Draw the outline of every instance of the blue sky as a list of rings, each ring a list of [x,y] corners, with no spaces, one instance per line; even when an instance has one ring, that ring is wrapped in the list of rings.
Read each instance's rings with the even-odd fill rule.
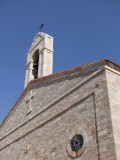
[[[1,72],[0,81],[0,123],[1,123],[20,95],[24,91],[25,70],[26,66],[27,54],[32,42],[34,37],[39,31],[40,24],[44,23],[45,25],[42,31],[54,37],[54,68],[53,72],[56,72],[74,67],[102,59],[107,58],[112,61],[120,65],[120,1],[118,0],[53,0],[0,0],[0,74]]]

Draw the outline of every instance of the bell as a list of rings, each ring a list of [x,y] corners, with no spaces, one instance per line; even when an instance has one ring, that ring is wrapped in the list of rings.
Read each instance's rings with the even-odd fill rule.
[[[33,64],[33,68],[36,69],[38,68],[38,65],[37,64]]]

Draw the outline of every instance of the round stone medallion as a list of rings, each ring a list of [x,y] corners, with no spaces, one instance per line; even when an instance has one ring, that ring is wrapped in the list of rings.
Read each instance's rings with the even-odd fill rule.
[[[81,155],[84,151],[86,147],[87,137],[85,131],[82,132],[78,130],[74,131],[73,132],[70,136],[68,141],[67,148],[68,155],[73,158],[76,158]]]

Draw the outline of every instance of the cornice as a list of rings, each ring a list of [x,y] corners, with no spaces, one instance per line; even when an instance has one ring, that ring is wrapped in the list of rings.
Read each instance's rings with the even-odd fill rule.
[[[103,66],[101,65],[108,66],[110,71],[113,65],[113,67],[112,72],[114,69],[114,73],[116,68],[117,73],[119,73],[120,75],[119,71],[120,73],[120,66],[111,61],[107,59],[104,59],[102,60],[91,63],[80,66],[66,70],[59,72],[53,74],[38,78],[38,79],[31,80],[25,89],[22,93],[20,97],[18,99],[15,104],[9,112],[3,121],[0,126],[0,130],[1,130],[3,126],[8,119],[10,115],[16,108],[16,106],[18,106],[21,101],[26,94],[30,89],[32,85],[38,83],[36,82],[41,82],[41,83],[45,80],[51,79],[57,77],[61,78],[60,76],[68,74],[74,72],[81,71],[85,69],[88,69],[89,71],[94,67],[98,67]],[[108,69],[107,66],[106,69]]]
[[[2,138],[2,139],[11,133],[14,132],[14,131],[22,126],[24,125],[22,124],[26,124],[26,123],[34,118],[42,112],[48,108],[52,105],[54,104],[64,97],[72,92],[80,86],[82,85],[97,74],[103,70],[101,69],[99,70],[98,70],[94,72],[89,76],[83,80],[81,81],[77,84],[71,88],[63,94],[62,95],[58,97],[53,101],[47,105],[43,107],[43,109],[38,112],[38,113],[34,115],[26,121],[21,124],[8,133],[3,137]],[[16,105],[12,111],[12,114],[14,112],[19,105],[22,100],[27,93],[25,94],[21,97],[21,99],[17,105]],[[9,120],[10,116],[9,114],[9,116],[4,124],[5,126],[5,123]],[[1,137],[0,139],[1,141]]]

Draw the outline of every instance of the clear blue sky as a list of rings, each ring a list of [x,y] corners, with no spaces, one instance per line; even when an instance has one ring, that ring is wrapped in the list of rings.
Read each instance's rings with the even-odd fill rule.
[[[0,0],[0,89],[0,123],[1,123],[20,95],[24,89],[25,69],[28,51],[30,47],[34,37],[39,31],[40,24],[43,23],[45,24],[43,31],[44,32],[54,37],[54,72],[56,72],[78,66],[84,64],[102,59],[107,58],[116,63],[120,65],[120,0],[53,0]]]

